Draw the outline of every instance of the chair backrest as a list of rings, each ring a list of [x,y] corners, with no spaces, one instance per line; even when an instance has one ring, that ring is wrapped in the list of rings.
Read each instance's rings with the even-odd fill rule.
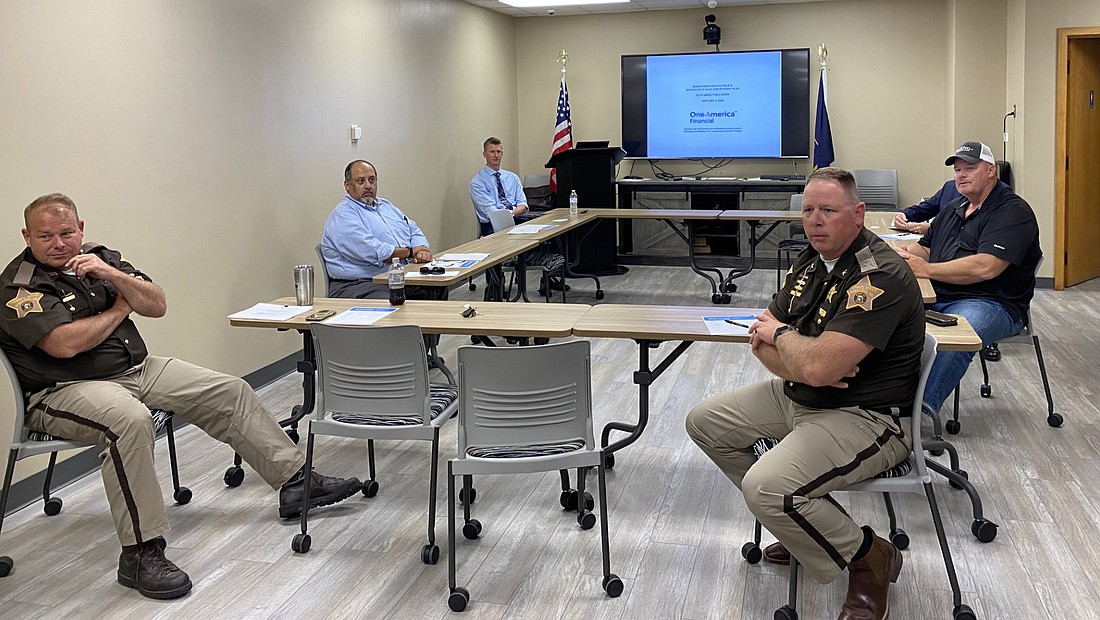
[[[6,353],[0,348],[0,359],[7,373],[13,393],[14,413],[14,420],[13,445],[18,444],[23,440],[23,425],[24,415],[26,405],[23,393],[19,383],[18,377]]]
[[[493,228],[494,232],[499,232],[515,226],[515,221],[512,211],[505,209],[497,209],[489,212],[490,222]]]
[[[937,353],[938,342],[932,334],[926,332],[921,357],[920,372],[911,415],[911,424],[910,435],[913,447],[915,471],[922,477],[927,475],[921,438],[921,424],[923,397],[928,377]]]
[[[580,440],[589,448],[594,447],[591,412],[590,371],[590,345],[586,339],[539,346],[505,348],[464,346],[458,349],[459,418],[458,451],[460,459],[473,447],[538,445]]]
[[[322,253],[321,245],[319,242],[315,247],[316,254],[319,262],[319,267],[323,277],[325,296],[330,296],[329,289],[331,279],[327,267],[326,261]]]
[[[523,187],[525,188],[546,186],[550,184],[550,179],[549,175],[525,175],[523,181]]]
[[[789,210],[797,212],[801,212],[803,194],[792,194],[790,197]],[[804,227],[801,222],[791,222],[790,225],[789,231],[791,235],[804,235],[805,233]]]
[[[368,413],[375,416],[422,416],[425,424],[430,423],[429,386],[425,347],[420,329],[416,326],[356,327],[315,323],[310,328],[318,362],[317,373],[319,401],[316,411],[319,419],[334,413]]]
[[[860,200],[865,203],[867,210],[874,211],[897,211],[899,206],[897,170],[893,169],[862,169],[853,171]]]

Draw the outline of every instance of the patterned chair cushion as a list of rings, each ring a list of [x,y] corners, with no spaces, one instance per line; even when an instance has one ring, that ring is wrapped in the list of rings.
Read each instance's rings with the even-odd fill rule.
[[[874,478],[888,478],[903,477],[907,475],[912,471],[913,465],[911,457],[872,477]],[[753,445],[753,451],[757,459],[761,458],[764,454],[779,444],[780,440],[776,438],[759,438]]]
[[[414,426],[422,424],[422,415],[395,415],[395,416],[348,413],[340,412],[325,412],[330,414],[333,420],[344,423],[369,426]],[[432,420],[437,419],[458,397],[458,387],[448,384],[429,384],[429,397]]]
[[[154,426],[154,433],[158,435],[165,426],[170,418],[175,414],[171,412],[158,409],[151,409],[150,413],[152,417]],[[24,432],[28,441],[42,442],[59,440],[66,441],[69,439],[61,437],[57,437],[44,432],[28,430]]]
[[[527,254],[525,258],[525,263],[527,267],[538,267],[551,272],[559,272],[563,270],[565,262],[564,257],[560,254],[534,251]],[[503,264],[507,267],[515,267],[517,263],[517,258],[513,257]]]
[[[565,442],[508,446],[470,447],[466,452],[468,456],[480,458],[516,458],[542,456],[562,454],[579,450],[584,447],[584,441],[579,439]]]

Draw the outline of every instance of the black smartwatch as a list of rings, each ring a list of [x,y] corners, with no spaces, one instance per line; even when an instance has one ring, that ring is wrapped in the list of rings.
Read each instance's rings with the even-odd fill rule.
[[[409,246],[406,246],[405,250],[408,250],[408,259],[411,260],[413,259],[414,251],[413,253],[413,248]]]
[[[776,345],[778,340],[780,336],[790,331],[794,331],[794,327],[785,324],[779,327],[774,331],[773,336],[773,345]]]

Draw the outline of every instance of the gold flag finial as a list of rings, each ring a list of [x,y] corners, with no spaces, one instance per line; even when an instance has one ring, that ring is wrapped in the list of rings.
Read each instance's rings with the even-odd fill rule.
[[[819,45],[818,51],[819,55],[819,60],[822,67],[826,67],[828,53],[827,48],[824,43]]]
[[[566,72],[566,67],[568,60],[568,54],[566,50],[562,49],[559,53],[556,61],[562,64],[561,72],[564,73]]]

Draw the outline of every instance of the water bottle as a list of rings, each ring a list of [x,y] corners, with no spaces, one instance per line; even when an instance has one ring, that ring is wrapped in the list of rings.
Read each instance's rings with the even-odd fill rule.
[[[406,299],[405,292],[405,271],[402,262],[395,257],[388,272],[389,302],[393,306],[402,305]]]
[[[571,190],[569,197],[569,215],[574,216],[578,214],[578,198],[576,190]]]

